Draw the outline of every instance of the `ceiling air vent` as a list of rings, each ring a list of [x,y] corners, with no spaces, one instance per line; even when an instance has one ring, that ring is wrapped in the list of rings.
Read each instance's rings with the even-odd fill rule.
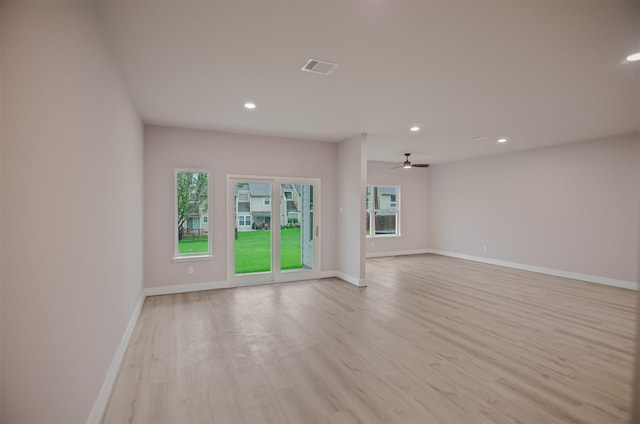
[[[339,66],[338,64],[320,60],[316,59],[309,59],[301,69],[303,71],[327,75],[331,73]]]

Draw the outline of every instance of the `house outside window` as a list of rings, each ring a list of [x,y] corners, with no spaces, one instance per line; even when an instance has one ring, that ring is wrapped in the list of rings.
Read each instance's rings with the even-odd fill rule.
[[[397,186],[373,186],[367,186],[366,199],[366,215],[367,219],[366,226],[366,234],[368,237],[381,236],[395,236],[400,235],[399,216],[399,196],[400,188]]]
[[[208,208],[209,204],[209,173],[204,170],[178,169],[175,174],[176,199],[175,208],[175,251],[174,260],[183,257],[210,257],[211,245],[209,234]]]

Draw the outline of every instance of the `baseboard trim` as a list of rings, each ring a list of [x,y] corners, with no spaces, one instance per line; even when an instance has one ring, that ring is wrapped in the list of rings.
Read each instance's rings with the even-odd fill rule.
[[[231,285],[226,281],[217,281],[215,282],[206,282],[166,286],[148,287],[143,290],[144,296],[153,296],[175,294],[218,289],[237,287],[237,285]]]
[[[432,253],[432,249],[416,249],[412,250],[391,251],[379,252],[367,252],[366,256],[367,258],[384,257],[397,256],[412,255],[421,254]]]
[[[87,421],[88,424],[99,424],[102,420],[112,391],[125,354],[146,297],[142,292],[135,307],[110,365],[108,369],[100,391],[94,404]]]
[[[337,271],[323,271],[319,273],[319,278],[337,278]]]
[[[201,291],[220,289],[244,287],[273,284],[301,281],[310,281],[315,278],[310,279],[304,280],[293,279],[289,281],[269,282],[244,282],[242,283],[225,281],[207,282],[196,283],[165,286],[149,287],[144,289],[143,292],[145,296],[152,296],[176,294]],[[325,272],[320,272],[317,278],[327,278],[336,277],[336,271],[323,271]]]
[[[338,271],[336,271],[336,277],[341,279],[349,283],[359,287],[366,287],[367,285],[366,281],[363,279],[358,278],[348,274]]]
[[[333,271],[325,271],[320,273],[320,278],[338,278],[344,281],[359,287],[366,287],[367,285],[366,280],[357,278],[353,276],[335,270]]]
[[[639,290],[639,286],[638,282],[628,281],[566,271],[536,266],[506,261],[469,255],[453,252],[434,249],[430,249],[430,253],[478,262],[501,266],[555,276],[567,278],[589,282],[604,285],[633,290]]]

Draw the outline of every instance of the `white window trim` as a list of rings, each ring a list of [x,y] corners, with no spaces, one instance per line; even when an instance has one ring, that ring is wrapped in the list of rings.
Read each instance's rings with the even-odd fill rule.
[[[207,217],[210,217],[212,193],[212,174],[209,169],[201,168],[176,168],[174,172],[173,184],[174,188],[174,255],[171,262],[201,261],[202,260],[212,260],[214,257],[212,249],[212,242],[211,219],[208,219],[205,224],[208,236],[208,253],[182,254],[178,253],[178,233],[177,188],[177,178],[179,172],[198,172],[207,173],[207,184],[208,206]]]
[[[183,255],[176,257],[172,258],[172,262],[176,263],[183,262],[188,262],[199,261],[212,260],[214,259],[214,255],[210,254],[206,255]]]
[[[370,199],[370,208],[365,209],[365,212],[369,212],[369,227],[371,231],[371,235],[366,235],[366,238],[386,238],[401,237],[401,189],[399,185],[389,184],[367,184],[367,191],[370,187],[373,194],[373,187],[392,187],[396,189],[396,205],[395,210],[391,209],[378,209],[377,212],[392,211],[396,212],[396,234],[375,234],[375,199]]]

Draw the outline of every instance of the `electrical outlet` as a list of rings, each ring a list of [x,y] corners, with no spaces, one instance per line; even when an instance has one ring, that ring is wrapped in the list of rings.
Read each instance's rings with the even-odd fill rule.
[[[193,266],[188,266],[188,274],[194,274],[194,270]]]

